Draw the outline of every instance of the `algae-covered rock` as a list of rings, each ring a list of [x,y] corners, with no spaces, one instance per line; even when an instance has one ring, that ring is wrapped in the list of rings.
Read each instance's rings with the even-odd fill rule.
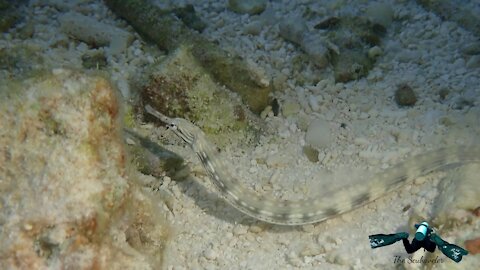
[[[185,118],[193,122],[209,134],[217,137],[217,142],[223,144],[227,142],[240,141],[244,139],[251,139],[256,136],[255,127],[249,122],[258,120],[242,103],[239,97],[218,86],[198,63],[187,47],[181,47],[157,67],[153,68],[148,81],[141,91],[142,104],[139,111],[143,111],[143,105],[149,104],[164,114],[173,117]]]
[[[64,70],[55,71],[19,82],[5,82],[0,85],[0,263],[3,269],[157,269],[162,264],[162,252],[168,238],[168,227],[158,206],[158,197],[156,202],[137,185],[124,148],[118,116],[120,111],[115,92],[105,78]],[[141,235],[142,242],[134,242],[135,235]]]
[[[215,80],[224,85],[232,91],[237,93],[252,112],[259,114],[269,105],[270,99],[269,95],[272,90],[271,84],[263,82],[268,78],[261,78],[254,68],[250,67],[240,56],[231,55],[221,50],[215,45],[209,42],[193,42],[185,44],[191,46],[192,54],[203,68],[210,73]]]

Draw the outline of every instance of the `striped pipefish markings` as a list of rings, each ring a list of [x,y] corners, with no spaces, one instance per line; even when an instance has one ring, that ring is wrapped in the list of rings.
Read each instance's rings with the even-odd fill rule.
[[[231,176],[213,146],[207,141],[203,132],[193,124],[182,118],[169,118],[147,105],[145,110],[163,122],[168,123],[168,127],[178,136],[189,145],[199,158],[211,181],[227,202],[240,211],[254,218],[270,223],[284,225],[299,225],[320,222],[352,210],[371,202],[422,175],[448,165],[480,161],[480,145],[466,146],[455,146],[443,148],[408,158],[407,160],[390,167],[373,176],[366,184],[345,188],[320,197],[306,200],[294,201],[277,200],[266,196],[261,196],[242,186],[238,180]]]

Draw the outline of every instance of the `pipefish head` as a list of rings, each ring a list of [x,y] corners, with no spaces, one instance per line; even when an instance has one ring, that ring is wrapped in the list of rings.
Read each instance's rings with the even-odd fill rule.
[[[197,128],[192,124],[186,120],[181,118],[171,118],[159,112],[149,105],[146,105],[145,108],[146,111],[157,118],[161,121],[167,124],[167,128],[172,130],[175,134],[185,141],[188,144],[193,145],[196,139],[196,134],[198,134]]]
[[[193,145],[196,139],[196,134],[198,134],[198,131],[197,131],[195,126],[188,121],[184,119],[180,118],[175,118],[169,123],[167,127],[172,130],[175,134],[185,141],[188,145]]]

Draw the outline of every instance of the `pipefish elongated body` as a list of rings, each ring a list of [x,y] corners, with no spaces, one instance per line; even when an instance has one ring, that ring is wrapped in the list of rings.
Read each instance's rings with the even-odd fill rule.
[[[210,179],[225,200],[240,211],[254,218],[270,223],[284,225],[300,225],[320,222],[363,206],[410,182],[414,179],[447,165],[480,161],[480,146],[455,146],[442,148],[411,157],[374,175],[367,183],[347,187],[337,191],[310,199],[297,201],[281,200],[259,195],[245,188],[240,181],[231,175],[212,144],[208,142],[202,130],[185,119],[179,118],[170,118],[162,114],[147,104],[146,111],[167,124],[170,129],[186,143],[187,143],[196,154],[207,172]]]

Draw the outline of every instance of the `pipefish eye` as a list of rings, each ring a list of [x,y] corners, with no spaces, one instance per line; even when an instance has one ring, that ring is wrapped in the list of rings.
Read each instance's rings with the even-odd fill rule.
[[[169,128],[174,129],[175,129],[178,127],[173,123],[171,123],[167,125],[167,129],[171,129]]]

